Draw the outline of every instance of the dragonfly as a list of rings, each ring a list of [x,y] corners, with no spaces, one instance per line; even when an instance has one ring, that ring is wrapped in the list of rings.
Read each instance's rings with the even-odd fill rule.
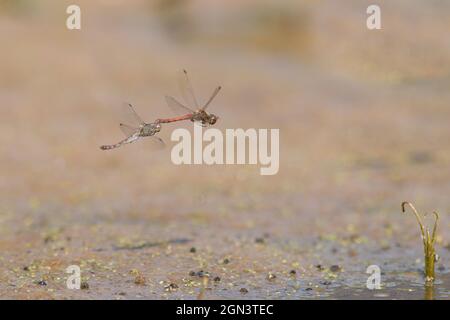
[[[174,98],[170,96],[165,97],[167,104],[171,109],[177,113],[185,114],[180,116],[169,118],[158,119],[154,122],[159,123],[168,123],[185,120],[190,120],[197,123],[201,124],[203,126],[214,125],[219,118],[215,115],[206,111],[207,108],[222,88],[219,86],[215,89],[213,93],[206,103],[201,108],[199,105],[192,87],[186,70],[183,70],[184,75],[184,79],[181,86],[183,92],[187,92],[187,97],[190,101],[188,103],[194,106],[195,110],[181,103]]]
[[[134,108],[130,103],[125,106],[125,111],[131,120],[134,124],[134,126],[122,123],[120,123],[120,128],[125,135],[127,137],[117,143],[109,145],[104,145],[100,146],[100,150],[109,150],[117,148],[123,146],[123,145],[132,143],[140,139],[145,137],[149,137],[155,141],[159,146],[163,147],[164,143],[162,139],[154,135],[161,131],[161,126],[159,122],[149,123],[145,123],[141,118],[136,112]]]

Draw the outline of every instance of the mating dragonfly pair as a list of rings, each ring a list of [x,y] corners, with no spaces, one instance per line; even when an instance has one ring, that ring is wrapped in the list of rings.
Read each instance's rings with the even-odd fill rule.
[[[158,119],[151,123],[145,123],[136,112],[131,104],[126,105],[127,112],[132,120],[132,125],[120,123],[120,127],[126,138],[116,144],[108,145],[102,145],[99,149],[106,150],[114,149],[126,144],[132,143],[144,137],[149,137],[153,139],[159,144],[163,146],[165,142],[160,138],[155,136],[161,129],[161,124],[187,120],[197,123],[203,126],[213,125],[217,122],[218,117],[206,111],[207,108],[221,89],[220,86],[216,88],[211,96],[204,106],[200,108],[187,74],[188,73],[184,70],[182,86],[183,91],[187,93],[187,99],[189,100],[189,104],[193,104],[196,109],[194,110],[180,103],[174,98],[170,96],[166,96],[166,101],[169,107],[175,112],[185,114],[177,117]]]

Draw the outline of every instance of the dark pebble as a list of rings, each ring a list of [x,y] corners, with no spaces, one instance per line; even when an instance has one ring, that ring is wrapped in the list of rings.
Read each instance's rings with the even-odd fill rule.
[[[223,261],[223,264],[229,264],[230,260],[227,258],[226,257]]]
[[[201,270],[198,272],[197,271],[197,276],[200,277],[209,277],[209,272],[208,272]]]
[[[43,286],[47,286],[47,282],[43,280],[41,280],[37,282],[38,285]]]
[[[331,284],[331,282],[326,280],[319,283],[322,283],[320,284],[327,286]]]
[[[296,270],[291,270],[290,273],[292,275],[296,275]]]
[[[341,271],[341,267],[337,265],[333,265],[330,267],[330,271],[333,272],[337,272]]]
[[[192,253],[196,253],[196,249],[197,248],[193,247],[191,248],[190,249],[191,254]]]
[[[89,285],[86,281],[82,281],[84,282],[81,282],[80,287],[80,289],[86,290],[89,289]]]
[[[26,267],[23,267],[24,272],[25,271],[29,271],[29,267],[28,266],[24,266]]]
[[[192,271],[190,271],[189,274],[191,276],[196,276],[196,272]]]
[[[321,265],[319,264],[315,266],[319,271],[323,271],[324,269],[325,268]]]
[[[243,295],[244,294],[248,293],[248,290],[245,288],[241,288],[240,291]]]
[[[255,241],[256,243],[260,243],[261,244],[265,242],[264,238],[256,238]]]
[[[308,287],[304,290],[309,291],[314,290],[310,287]]]
[[[219,282],[221,279],[221,278],[217,276],[213,279],[215,282]]]

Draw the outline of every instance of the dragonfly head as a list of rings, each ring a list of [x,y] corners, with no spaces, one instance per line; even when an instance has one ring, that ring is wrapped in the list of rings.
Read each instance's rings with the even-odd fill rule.
[[[216,115],[212,114],[209,115],[208,123],[211,125],[213,125],[217,122],[218,118]]]

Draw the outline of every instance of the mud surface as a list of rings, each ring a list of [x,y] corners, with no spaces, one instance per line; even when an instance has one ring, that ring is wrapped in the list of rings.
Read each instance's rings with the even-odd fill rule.
[[[450,164],[450,73],[449,6],[441,1],[383,1],[383,30],[369,32],[365,26],[367,1],[278,2],[263,6],[261,1],[214,3],[198,0],[186,5],[171,0],[172,7],[151,1],[77,1],[82,9],[82,31],[69,31],[65,27],[67,1],[0,1],[0,118],[0,298],[7,299],[359,299],[449,299],[450,295]],[[172,114],[163,101],[165,93],[179,97],[175,73],[182,68],[188,69],[198,96],[203,101],[219,83],[224,88],[209,110],[221,116],[215,128],[280,128],[280,172],[274,176],[261,176],[256,165],[212,166],[174,166],[170,159],[172,125],[163,126],[161,136],[169,146],[156,153],[143,141],[106,153],[97,147],[122,139],[114,109],[124,101],[132,102],[147,121]],[[421,212],[440,212],[436,249],[441,258],[436,265],[436,284],[432,287],[423,286],[423,252],[419,230],[413,215],[401,213],[400,203],[405,200],[413,202]],[[67,290],[65,269],[72,264],[81,267],[82,290]],[[367,290],[367,266],[380,266],[382,290]],[[182,125],[192,130],[191,122]]]

